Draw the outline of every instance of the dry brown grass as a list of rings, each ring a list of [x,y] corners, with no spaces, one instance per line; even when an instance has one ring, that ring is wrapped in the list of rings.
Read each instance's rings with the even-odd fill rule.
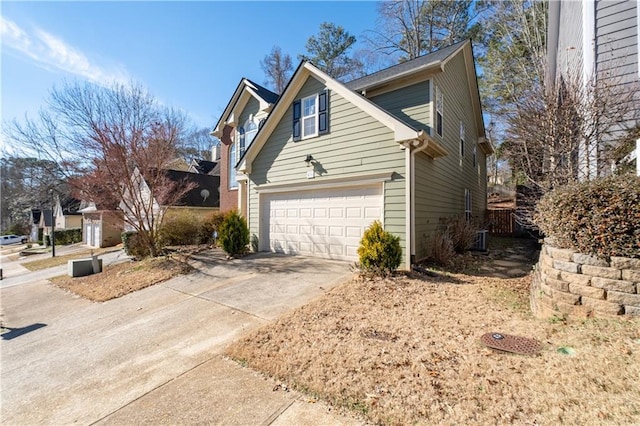
[[[640,424],[640,321],[623,319],[543,320],[532,318],[527,307],[530,277],[503,279],[450,274],[427,281],[417,278],[353,281],[337,287],[322,298],[249,335],[228,348],[227,355],[301,390],[362,414],[371,422],[382,424],[514,424],[542,425],[571,424]],[[480,335],[494,331],[537,338],[544,347],[538,356],[527,356],[498,352],[481,345]],[[559,352],[558,348],[572,348],[576,353],[572,357]]]
[[[141,261],[132,261],[106,266],[102,273],[81,277],[60,276],[51,279],[53,284],[89,300],[100,302],[116,298],[167,280],[176,276],[190,272],[192,268],[186,261],[186,256],[178,256],[174,257],[162,257],[146,259]]]
[[[24,262],[21,265],[30,271],[40,270],[66,264],[70,260],[90,257],[93,254],[98,255],[118,250],[119,248],[110,247],[106,248],[87,249],[73,252],[73,253],[65,255],[58,255],[55,257],[50,257]]]

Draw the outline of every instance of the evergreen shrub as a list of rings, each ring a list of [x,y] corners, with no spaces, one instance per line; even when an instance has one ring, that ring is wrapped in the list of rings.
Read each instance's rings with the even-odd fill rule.
[[[236,256],[245,253],[250,242],[249,230],[245,219],[235,210],[228,213],[224,219],[218,232],[219,241],[222,248],[229,256]]]
[[[556,189],[544,195],[538,204],[534,221],[547,238],[551,238],[556,246],[574,249],[585,254],[590,254],[608,260],[613,256],[640,258],[640,177],[631,175],[621,175],[567,185]]]
[[[400,245],[400,238],[383,229],[382,224],[378,221],[374,221],[370,227],[365,230],[358,249],[359,261],[359,267],[366,271],[376,273],[390,273],[395,271],[401,263],[402,257],[402,251]]]

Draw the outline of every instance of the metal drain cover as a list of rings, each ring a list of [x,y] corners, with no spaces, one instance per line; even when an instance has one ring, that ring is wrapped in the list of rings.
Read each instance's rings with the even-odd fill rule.
[[[537,354],[541,350],[541,345],[539,341],[535,339],[519,336],[510,335],[497,332],[490,332],[481,336],[481,342],[485,345],[491,348],[514,353],[529,355]]]

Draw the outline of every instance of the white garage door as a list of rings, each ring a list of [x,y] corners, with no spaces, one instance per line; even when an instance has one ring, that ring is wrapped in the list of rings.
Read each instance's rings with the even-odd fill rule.
[[[383,204],[380,185],[376,186],[331,190],[317,190],[291,193],[271,194],[264,197],[261,212],[263,233],[261,240],[268,243],[271,251],[315,256],[352,261],[357,260],[357,251],[363,232],[373,221],[382,219]]]

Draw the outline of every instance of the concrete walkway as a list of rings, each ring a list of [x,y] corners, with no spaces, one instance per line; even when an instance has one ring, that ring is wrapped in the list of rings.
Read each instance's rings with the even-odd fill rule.
[[[227,262],[219,252],[202,252],[194,262],[198,271],[105,303],[92,303],[55,288],[45,280],[27,281],[1,288],[4,326],[12,329],[0,341],[2,382],[0,424],[143,424],[320,425],[359,424],[357,420],[334,413],[329,407],[295,392],[273,391],[276,383],[221,356],[226,346],[246,333],[315,298],[350,276],[348,263],[309,258],[260,254]]]

